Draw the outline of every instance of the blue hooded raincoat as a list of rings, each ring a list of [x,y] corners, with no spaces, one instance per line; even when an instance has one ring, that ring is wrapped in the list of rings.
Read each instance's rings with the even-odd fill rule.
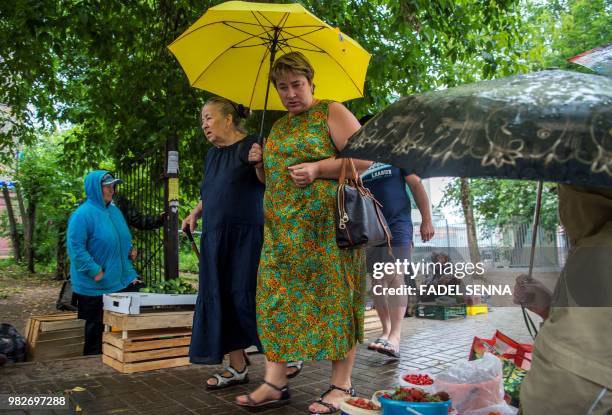
[[[102,178],[109,171],[97,170],[87,174],[84,185],[87,199],[71,216],[68,223],[67,240],[67,250],[71,262],[70,271],[73,289],[77,293],[82,295],[95,296],[116,292],[128,286],[138,276],[131,261],[128,257],[132,244],[130,231],[120,210],[112,203],[105,205],[101,185]],[[102,279],[96,282],[94,278],[101,270],[105,271]]]

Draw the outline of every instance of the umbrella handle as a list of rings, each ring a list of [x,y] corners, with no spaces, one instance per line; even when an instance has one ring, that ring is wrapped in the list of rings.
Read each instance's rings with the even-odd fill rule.
[[[200,253],[198,249],[189,226],[187,226],[184,231],[185,231],[186,234],[191,243],[193,249],[197,256],[198,260],[200,259]]]

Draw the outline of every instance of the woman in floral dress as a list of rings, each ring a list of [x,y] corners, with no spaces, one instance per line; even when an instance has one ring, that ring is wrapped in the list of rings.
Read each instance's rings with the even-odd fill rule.
[[[266,185],[264,197],[264,241],[259,269],[256,304],[258,331],[267,358],[265,383],[250,394],[237,397],[236,403],[242,406],[267,406],[285,403],[290,399],[284,368],[285,362],[296,360],[332,360],[331,387],[308,410],[314,414],[337,413],[340,400],[355,393],[351,385],[351,375],[356,346],[363,338],[363,307],[362,286],[365,273],[363,252],[359,250],[341,250],[336,246],[334,218],[337,182],[340,172],[341,160],[335,159],[336,151],[345,147],[348,139],[361,126],[353,114],[340,103],[316,100],[313,96],[314,69],[302,54],[293,52],[278,58],[271,71],[271,78],[288,113],[274,124],[263,151],[259,145],[253,144],[248,159],[256,164],[257,175]],[[358,169],[364,170],[370,162],[357,161]]]

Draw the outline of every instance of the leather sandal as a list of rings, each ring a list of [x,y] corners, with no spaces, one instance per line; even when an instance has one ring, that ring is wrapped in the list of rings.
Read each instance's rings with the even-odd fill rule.
[[[324,415],[336,413],[339,411],[339,407],[337,407],[330,403],[323,401],[324,397],[328,394],[334,390],[338,390],[343,392],[351,397],[355,397],[356,393],[355,388],[351,387],[347,389],[341,388],[335,385],[331,384],[329,388],[319,396],[321,397],[314,402],[319,404],[329,409],[329,411],[323,412],[318,411],[316,412],[309,410],[309,415]]]
[[[206,382],[207,389],[214,390],[221,389],[240,384],[244,384],[249,382],[248,375],[248,370],[245,365],[245,367],[242,372],[239,372],[231,366],[228,366],[225,370],[232,375],[228,377],[223,375],[223,373],[215,373],[210,379],[214,378],[217,380],[217,384],[212,385]]]
[[[263,383],[268,386],[281,393],[281,397],[278,399],[273,399],[265,400],[260,402],[256,402],[251,396],[251,394],[246,395],[247,402],[241,402],[235,401],[236,405],[243,407],[254,408],[273,408],[288,404],[290,400],[290,394],[289,390],[288,385],[280,388],[270,382],[264,381]]]
[[[291,379],[294,378],[299,375],[303,368],[304,362],[302,361],[294,361],[292,362],[288,362],[286,366],[287,369],[295,369],[295,371],[289,374],[287,374],[287,378]]]

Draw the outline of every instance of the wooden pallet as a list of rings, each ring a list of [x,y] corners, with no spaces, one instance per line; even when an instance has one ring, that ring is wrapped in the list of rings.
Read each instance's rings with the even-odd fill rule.
[[[188,355],[191,338],[191,329],[177,328],[173,329],[156,329],[132,331],[129,338],[124,339],[120,333],[107,332],[103,333],[103,354],[102,359],[104,363],[123,373],[132,373],[188,365],[189,361]]]
[[[27,359],[31,361],[38,361],[81,356],[83,351],[84,335],[84,320],[77,319],[77,313],[62,313],[42,316],[33,316],[29,318],[26,327],[26,337],[28,345]]]
[[[382,331],[382,324],[379,318],[375,309],[366,310],[364,316],[364,333],[367,334],[373,332]]]

